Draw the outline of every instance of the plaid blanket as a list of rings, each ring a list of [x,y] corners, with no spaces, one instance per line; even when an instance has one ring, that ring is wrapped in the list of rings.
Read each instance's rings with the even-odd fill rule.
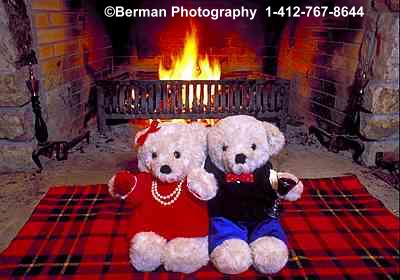
[[[161,269],[152,273],[138,273],[128,264],[128,244],[124,236],[127,214],[130,210],[121,203],[113,201],[107,193],[106,185],[63,187],[52,187],[33,212],[32,216],[9,246],[0,256],[0,279],[11,278],[26,278],[45,279],[49,278],[94,279],[260,279],[268,278],[285,279],[399,279],[399,219],[386,210],[379,201],[370,196],[355,176],[337,178],[304,180],[305,192],[301,200],[294,203],[285,203],[285,211],[282,217],[282,223],[288,234],[290,250],[290,259],[287,265],[279,274],[271,276],[261,276],[252,269],[238,276],[225,276],[216,271],[211,264],[197,272],[189,275],[165,272]]]

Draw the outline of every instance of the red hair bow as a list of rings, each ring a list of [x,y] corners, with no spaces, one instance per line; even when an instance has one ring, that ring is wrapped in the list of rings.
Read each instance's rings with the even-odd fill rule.
[[[158,121],[152,121],[151,125],[150,126],[145,133],[140,136],[137,141],[137,145],[142,146],[145,142],[149,134],[156,132],[161,128],[157,126],[159,125]]]

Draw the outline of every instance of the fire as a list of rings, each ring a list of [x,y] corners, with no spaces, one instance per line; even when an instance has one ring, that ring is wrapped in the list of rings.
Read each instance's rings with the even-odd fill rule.
[[[219,61],[216,59],[210,60],[207,54],[200,57],[198,47],[198,39],[196,29],[192,26],[191,31],[186,34],[183,51],[179,56],[171,56],[171,67],[166,68],[160,60],[159,69],[159,80],[220,80],[221,76],[221,67]],[[187,90],[185,85],[183,85],[181,91],[183,104],[187,102],[185,93],[188,89],[188,94],[190,109],[195,94],[200,101],[201,87],[199,84],[195,89],[191,84]],[[206,105],[208,101],[208,88],[204,85],[203,94],[203,104]],[[212,99],[216,90],[221,90],[219,85],[217,89],[213,84],[210,88]],[[215,121],[205,119],[201,121],[207,124],[211,124]],[[186,122],[189,120],[172,120],[172,122]]]
[[[221,67],[219,61],[215,59],[210,60],[207,54],[203,56],[200,56],[198,48],[198,39],[196,29],[192,26],[191,31],[187,33],[185,38],[184,47],[181,54],[176,56],[171,56],[171,66],[168,68],[164,66],[162,60],[160,61],[159,68],[159,80],[184,80],[188,81],[193,80],[220,80],[221,74]],[[187,89],[186,85],[182,85],[180,91],[183,104],[189,103],[190,111],[192,108],[193,100],[195,95],[200,101],[201,85],[193,86],[195,85],[189,85]],[[211,104],[213,101],[215,92],[221,90],[221,86],[211,85],[209,89],[205,84],[203,90],[203,105],[208,104],[208,90],[210,90]],[[186,123],[192,120],[178,119],[174,119],[170,120],[157,120],[163,122]],[[213,124],[215,120],[207,119],[200,120],[196,120],[208,125]],[[149,120],[144,120],[133,123],[136,125],[149,125]],[[133,101],[136,97],[136,94],[133,88],[131,93]],[[189,100],[185,100],[187,96]],[[186,110],[186,107],[181,110]]]
[[[168,70],[161,61],[159,65],[159,79],[162,80],[220,80],[221,74],[221,68],[219,62],[215,59],[210,62],[208,57],[206,54],[202,59],[198,52],[198,40],[196,32],[196,29],[192,28],[191,32],[186,35],[184,47],[182,54],[179,57],[171,56],[171,66]]]

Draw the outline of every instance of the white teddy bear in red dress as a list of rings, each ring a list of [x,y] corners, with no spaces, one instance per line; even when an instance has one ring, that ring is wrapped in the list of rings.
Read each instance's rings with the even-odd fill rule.
[[[111,178],[109,185],[109,189],[112,196],[127,200],[133,207],[128,227],[128,237],[130,241],[129,255],[131,264],[139,271],[151,271],[156,269],[162,264],[167,271],[190,273],[197,270],[208,263],[208,213],[206,200],[213,198],[217,191],[217,185],[214,176],[202,169],[207,155],[207,128],[197,124],[166,124],[159,127],[157,122],[153,122],[149,128],[136,134],[135,142],[138,146],[138,165],[140,172],[121,171]]]

